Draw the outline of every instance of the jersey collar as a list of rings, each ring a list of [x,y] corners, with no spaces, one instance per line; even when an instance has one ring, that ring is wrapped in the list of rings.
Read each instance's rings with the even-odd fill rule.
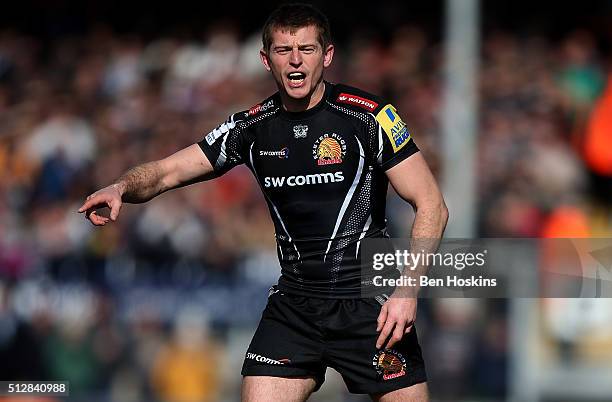
[[[320,101],[313,107],[304,111],[296,112],[290,112],[286,110],[281,106],[280,111],[280,115],[290,120],[300,120],[305,119],[314,115],[325,108],[327,99],[328,99],[331,93],[333,84],[331,84],[324,80],[325,86],[325,91]],[[280,102],[280,95],[277,96]]]

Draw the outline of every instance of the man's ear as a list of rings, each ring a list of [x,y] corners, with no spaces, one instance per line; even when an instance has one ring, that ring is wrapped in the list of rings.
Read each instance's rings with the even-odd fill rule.
[[[268,72],[271,71],[270,63],[269,61],[268,54],[264,51],[263,47],[260,51],[260,57],[261,61],[265,68]]]
[[[326,68],[330,66],[332,62],[334,51],[334,46],[330,44],[327,47],[325,50],[324,57],[324,67]]]

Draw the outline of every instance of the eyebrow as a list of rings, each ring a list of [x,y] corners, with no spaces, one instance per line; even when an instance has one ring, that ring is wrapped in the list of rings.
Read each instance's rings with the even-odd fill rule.
[[[275,49],[282,49],[286,48],[291,49],[293,48],[293,46],[288,44],[280,44],[276,45],[273,45],[272,48]],[[317,44],[301,44],[303,45],[298,45],[298,49],[301,49],[309,47],[317,47]]]

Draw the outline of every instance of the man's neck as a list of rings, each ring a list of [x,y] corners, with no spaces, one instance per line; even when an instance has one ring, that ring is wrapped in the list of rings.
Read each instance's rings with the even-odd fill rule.
[[[301,112],[310,109],[315,106],[320,102],[324,95],[325,91],[325,84],[323,80],[320,81],[311,95],[302,99],[296,99],[292,98],[282,91],[280,92],[283,105],[286,111],[293,112]]]

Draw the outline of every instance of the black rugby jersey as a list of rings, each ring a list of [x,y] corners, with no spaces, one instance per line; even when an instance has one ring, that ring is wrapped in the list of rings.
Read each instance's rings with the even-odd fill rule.
[[[289,112],[283,109],[278,92],[247,111],[235,113],[198,143],[219,176],[243,162],[252,171],[265,196],[275,228],[278,254],[281,267],[279,287],[283,291],[309,296],[343,298],[361,296],[361,272],[360,245],[364,238],[387,237],[386,229],[385,206],[388,183],[385,171],[419,150],[393,106],[379,98],[355,88],[325,82],[325,96],[315,107],[302,112]]]

